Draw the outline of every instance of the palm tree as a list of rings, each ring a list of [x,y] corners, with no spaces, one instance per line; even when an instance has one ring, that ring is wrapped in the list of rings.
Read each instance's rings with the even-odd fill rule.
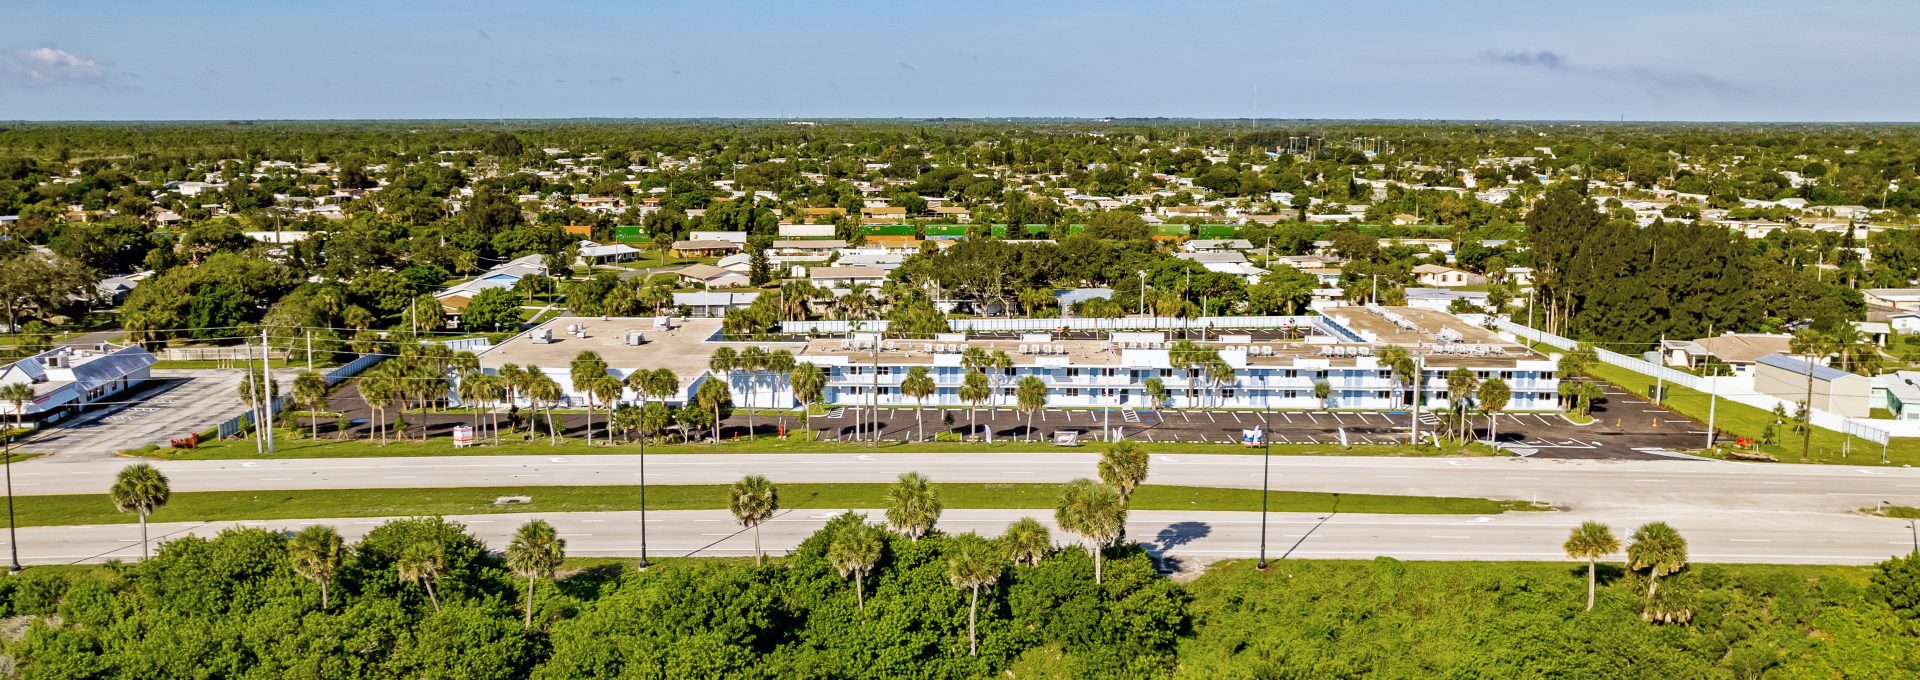
[[[901,383],[900,388],[902,394],[914,399],[917,403],[916,414],[916,426],[919,440],[925,441],[923,411],[926,398],[933,395],[937,389],[937,385],[930,376],[928,368],[924,366],[913,366]]]
[[[1324,380],[1315,380],[1312,386],[1312,391],[1315,398],[1319,401],[1322,408],[1330,408],[1329,400],[1332,390],[1331,384]]]
[[[632,404],[620,404],[614,408],[610,418],[613,429],[621,434],[623,443],[631,443],[635,433],[642,429],[642,409]]]
[[[1379,352],[1377,359],[1379,365],[1389,367],[1393,397],[1394,408],[1400,407],[1402,389],[1413,372],[1414,366],[1410,355],[1406,349],[1397,345],[1388,345]]]
[[[790,371],[788,380],[792,387],[794,396],[801,409],[802,427],[810,430],[810,408],[822,398],[826,382],[826,373],[818,364],[809,363],[799,363]]]
[[[158,470],[148,463],[141,463],[122,468],[117,475],[115,483],[110,487],[109,495],[118,512],[137,512],[141,527],[141,539],[143,559],[149,556],[148,543],[148,518],[155,510],[166,505],[171,495],[169,480]]]
[[[622,395],[624,384],[621,380],[610,375],[603,374],[591,381],[589,389],[590,397],[590,403],[596,401],[605,406],[609,414],[608,421],[603,429],[608,446],[612,445],[611,413]],[[591,443],[591,434],[589,429],[588,438]]]
[[[1496,376],[1488,379],[1479,386],[1478,393],[1478,399],[1482,412],[1486,414],[1489,424],[1489,432],[1488,441],[1497,445],[1497,416],[1505,407],[1511,398],[1511,390],[1503,380]]]
[[[1143,383],[1143,394],[1151,403],[1153,408],[1157,409],[1163,406],[1170,395],[1161,377],[1155,376],[1146,379]]]
[[[985,374],[976,369],[969,369],[965,375],[962,385],[958,391],[958,397],[969,404],[968,417],[970,434],[977,430],[977,423],[976,419],[977,407],[991,397],[991,389],[988,384],[988,380]]]
[[[1674,573],[1684,567],[1688,560],[1688,548],[1685,539],[1669,525],[1663,522],[1652,522],[1639,527],[1631,536],[1626,550],[1629,568],[1636,570],[1646,569],[1649,573],[1648,603],[1650,607],[1657,588],[1657,580],[1660,576]]]
[[[24,408],[25,404],[34,400],[35,396],[35,390],[31,383],[17,382],[0,385],[0,400],[10,403],[15,413],[15,430],[24,429]]]
[[[768,374],[768,380],[777,395],[777,381],[786,377],[793,369],[797,361],[791,351],[782,349],[769,352],[763,362],[763,368]],[[784,416],[780,416],[780,425],[784,428]]]
[[[982,367],[982,371],[987,373],[994,388],[993,392],[997,397],[1002,393],[1002,389],[1006,381],[1011,379],[1013,365],[1010,356],[1000,349],[987,354],[985,363]]]
[[[497,372],[501,387],[504,391],[503,399],[510,410],[517,407],[520,397],[524,394],[527,381],[527,372],[517,364],[508,363],[501,366]],[[509,430],[514,424],[511,415],[509,421]]]
[[[1213,384],[1215,392],[1215,408],[1224,407],[1224,386],[1231,384],[1238,378],[1234,368],[1223,359],[1216,359],[1206,364],[1206,371],[1209,382]]]
[[[1194,387],[1197,380],[1195,368],[1204,364],[1206,349],[1189,340],[1182,339],[1174,342],[1169,352],[1169,356],[1171,367],[1182,371],[1186,381],[1185,393],[1187,397],[1186,408],[1192,408],[1194,404]]]
[[[1448,390],[1449,407],[1453,410],[1455,415],[1448,425],[1459,435],[1468,429],[1465,419],[1468,409],[1468,404],[1480,381],[1472,370],[1463,366],[1456,368],[1448,374],[1446,379]]]
[[[481,409],[479,404],[482,400],[481,394],[484,389],[482,374],[477,369],[461,375],[455,392],[463,406],[472,409],[471,416],[472,428],[476,437],[479,437],[482,431],[480,424]]]
[[[397,398],[395,386],[390,377],[383,372],[370,371],[368,375],[360,378],[357,383],[357,390],[361,399],[368,407],[373,414],[372,428],[379,432],[382,445],[386,444],[387,422],[385,418],[385,411]],[[370,430],[370,439],[374,432]]]
[[[764,554],[761,549],[759,526],[772,517],[779,507],[777,490],[765,477],[758,475],[748,475],[731,485],[728,497],[728,509],[742,526],[752,528],[754,533],[754,548],[756,552],[756,565],[761,565]]]
[[[730,391],[726,383],[718,379],[712,379],[703,382],[696,395],[697,407],[712,412],[713,443],[718,444],[720,440],[720,433],[721,409],[731,401]]]
[[[1812,394],[1816,362],[1824,363],[1829,355],[1834,351],[1832,338],[1827,334],[1808,328],[1795,333],[1790,342],[1789,351],[1802,357],[1807,366],[1806,375],[1806,398],[1802,406],[1808,417],[1803,427],[1803,446],[1802,459],[1808,458],[1810,451],[1812,429],[1811,422],[1811,410]]]
[[[1045,525],[1031,517],[1024,517],[1009,525],[1002,538],[1002,542],[1007,558],[1014,563],[1037,566],[1053,548],[1050,533]]]
[[[324,377],[316,371],[306,370],[298,374],[293,384],[293,392],[295,399],[308,407],[309,415],[310,437],[318,438],[317,425],[318,413],[325,401],[330,387]]]
[[[399,579],[403,582],[423,585],[436,612],[442,610],[432,583],[447,569],[447,558],[444,546],[431,542],[421,542],[407,546],[396,559],[394,563]]]
[[[639,409],[638,422],[642,437],[652,438],[656,439],[665,434],[672,423],[673,417],[671,409],[661,402],[648,402]]]
[[[550,376],[530,365],[527,392],[530,402],[535,403],[542,407],[550,437],[550,445],[557,445],[559,432],[553,424],[552,408],[561,398],[563,393],[559,384]]]
[[[278,380],[270,375],[265,379],[267,393],[263,395],[260,388],[261,382],[260,377],[250,372],[242,380],[238,387],[243,403],[247,406],[256,427],[264,427],[265,423],[264,410],[270,408],[277,398],[279,387]]]
[[[1097,465],[1099,475],[1102,482],[1113,488],[1119,493],[1123,506],[1129,505],[1131,495],[1148,475],[1149,455],[1145,448],[1136,441],[1123,439],[1108,443]]]
[[[580,352],[570,363],[569,374],[573,392],[582,395],[586,402],[587,419],[586,438],[588,445],[593,444],[591,435],[594,401],[593,386],[602,377],[607,376],[608,365],[597,353],[589,350]]]
[[[530,628],[535,599],[535,585],[540,578],[551,578],[564,559],[565,542],[547,521],[540,519],[534,519],[518,527],[505,553],[507,566],[516,574],[528,580],[528,586],[523,628]]]
[[[950,583],[957,589],[970,591],[969,632],[969,654],[977,657],[977,641],[976,626],[979,595],[981,588],[991,586],[998,582],[1005,568],[1005,563],[989,542],[975,534],[970,533],[955,538],[948,546],[948,567],[947,572]]]
[[[756,431],[754,413],[753,409],[757,406],[757,396],[759,377],[767,362],[767,354],[764,348],[757,346],[751,346],[742,350],[736,358],[737,367],[749,373],[746,387],[748,394],[746,411],[749,421],[748,438],[752,439]]]
[[[864,612],[864,577],[876,566],[884,547],[883,530],[867,524],[865,515],[861,515],[859,523],[845,527],[836,534],[829,546],[827,557],[843,578],[851,577],[855,580],[857,608]]]
[[[1094,558],[1096,585],[1103,580],[1103,552],[1105,547],[1120,536],[1124,528],[1127,510],[1117,490],[1085,478],[1070,481],[1065,487],[1056,507],[1056,523],[1064,530],[1084,537],[1087,541],[1087,548]]]
[[[936,524],[943,510],[937,489],[933,487],[927,477],[917,472],[909,472],[900,475],[895,484],[889,487],[883,499],[886,506],[885,516],[889,525],[914,541],[929,532]]]
[[[1030,441],[1034,429],[1033,424],[1034,416],[1046,406],[1048,388],[1045,382],[1036,376],[1029,375],[1024,377],[1017,383],[1016,394],[1018,408],[1027,413],[1028,425],[1023,437],[1024,441]]]
[[[1569,559],[1585,559],[1589,562],[1588,577],[1588,596],[1586,610],[1591,612],[1595,603],[1596,571],[1597,560],[1605,557],[1619,550],[1620,544],[1607,525],[1593,521],[1588,521],[1571,531],[1569,536],[1563,547]]]
[[[329,608],[329,591],[330,581],[339,570],[344,554],[343,539],[331,526],[315,525],[304,528],[289,539],[287,550],[292,569],[300,575],[317,583],[322,597],[322,610]]]

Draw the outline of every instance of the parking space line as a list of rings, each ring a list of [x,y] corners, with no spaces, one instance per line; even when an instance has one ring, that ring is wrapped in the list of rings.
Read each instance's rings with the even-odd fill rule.
[[[1317,418],[1312,410],[1305,413],[1312,423],[1318,424]]]
[[[1290,416],[1287,412],[1283,411],[1281,413],[1284,419],[1290,424],[1293,422]]]
[[[1233,417],[1235,422],[1238,423],[1242,422],[1239,417],[1239,412],[1228,411],[1229,415]]]

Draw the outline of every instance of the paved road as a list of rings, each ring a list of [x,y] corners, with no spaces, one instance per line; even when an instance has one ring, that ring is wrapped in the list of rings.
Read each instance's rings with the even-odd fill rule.
[[[1670,515],[1707,510],[1846,512],[1883,501],[1920,506],[1920,469],[1692,461],[1614,461],[1501,458],[1422,458],[1273,456],[1272,489],[1532,500],[1580,509],[1642,510]],[[638,483],[637,455],[575,455],[571,456],[483,456],[156,462],[178,491],[495,486],[626,485]],[[764,474],[777,483],[890,482],[901,472],[920,471],[941,482],[1058,482],[1095,475],[1095,453],[1039,452],[973,454],[674,454],[647,457],[648,482],[659,484],[726,484],[748,473]],[[1261,457],[1252,455],[1155,454],[1149,482],[1158,484],[1248,488],[1260,487]],[[104,492],[126,460],[74,462],[38,458],[14,466],[16,493],[31,495]]]
[[[1597,513],[1511,513],[1486,517],[1456,516],[1277,513],[1270,516],[1267,541],[1269,559],[1367,559],[1381,555],[1420,560],[1565,560],[1559,547],[1569,529],[1587,518],[1608,522],[1620,535],[1653,518],[1669,521],[1688,539],[1693,562],[1868,564],[1915,549],[1912,528],[1904,521],[1864,517],[1809,518],[1803,515],[1758,513],[1709,513],[1672,517],[1633,511]],[[1188,568],[1223,558],[1250,558],[1259,555],[1259,515],[1253,512],[1134,512],[1127,529],[1170,569]],[[567,543],[567,553],[582,556],[637,556],[639,541],[638,512],[602,513],[507,514],[454,517],[497,550],[503,549],[516,525],[537,516],[550,520]],[[724,511],[649,512],[649,556],[657,557],[752,555],[752,534],[741,530]],[[102,526],[29,528],[20,531],[21,559],[29,563],[75,563],[139,557],[137,524]],[[163,524],[150,527],[156,539],[214,534],[233,525],[293,531],[310,524],[331,524],[352,541],[382,521],[376,518]],[[792,509],[763,526],[762,544],[769,552],[786,552],[819,528],[838,511]],[[1012,520],[1028,515],[1050,523],[1050,512],[1041,510],[958,510],[946,512],[939,526],[945,531],[997,534]],[[1066,543],[1074,537],[1055,531],[1056,542]]]

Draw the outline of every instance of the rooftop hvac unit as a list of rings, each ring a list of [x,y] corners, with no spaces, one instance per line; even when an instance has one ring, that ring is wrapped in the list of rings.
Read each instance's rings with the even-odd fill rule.
[[[531,337],[532,342],[536,344],[547,344],[552,342],[552,338],[551,329],[547,328],[541,328],[532,332]]]
[[[638,330],[629,330],[626,336],[626,344],[630,346],[637,346],[645,343],[643,332]]]
[[[672,319],[668,316],[662,315],[653,318],[653,322],[654,330],[659,331],[664,331],[671,330],[672,326],[671,323]]]

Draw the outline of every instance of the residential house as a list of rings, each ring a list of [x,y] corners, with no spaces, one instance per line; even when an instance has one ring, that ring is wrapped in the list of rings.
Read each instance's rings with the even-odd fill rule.
[[[698,291],[694,292],[676,292],[672,294],[673,305],[686,311],[686,315],[695,318],[714,318],[723,317],[730,310],[744,308],[751,305],[762,293],[756,292]]]
[[[1685,340],[1669,340],[1661,347],[1668,365],[1697,369],[1706,364],[1709,357],[1729,365],[1735,375],[1750,375],[1759,358],[1773,354],[1784,354],[1790,352],[1791,336],[1782,334],[1727,333],[1719,336]]]
[[[677,277],[680,282],[687,285],[696,285],[711,289],[743,287],[750,285],[749,275],[736,271],[706,264],[694,264],[686,267],[677,272]]]
[[[814,285],[827,288],[845,288],[855,284],[862,284],[870,286],[879,286],[886,281],[888,270],[874,266],[834,266],[810,268],[808,277]]]
[[[625,244],[617,244],[605,245],[589,241],[581,241],[577,254],[576,261],[580,264],[587,266],[617,262],[631,261],[637,258],[641,251]]]
[[[1412,272],[1419,283],[1425,286],[1444,287],[1456,287],[1486,284],[1486,277],[1443,265],[1427,263],[1414,266]]]
[[[1897,310],[1909,310],[1920,311],[1920,288],[1874,288],[1862,290],[1862,294],[1867,304],[1891,308]]]
[[[740,252],[743,248],[743,243],[725,240],[686,240],[675,242],[671,248],[675,255],[679,257],[715,257]]]

